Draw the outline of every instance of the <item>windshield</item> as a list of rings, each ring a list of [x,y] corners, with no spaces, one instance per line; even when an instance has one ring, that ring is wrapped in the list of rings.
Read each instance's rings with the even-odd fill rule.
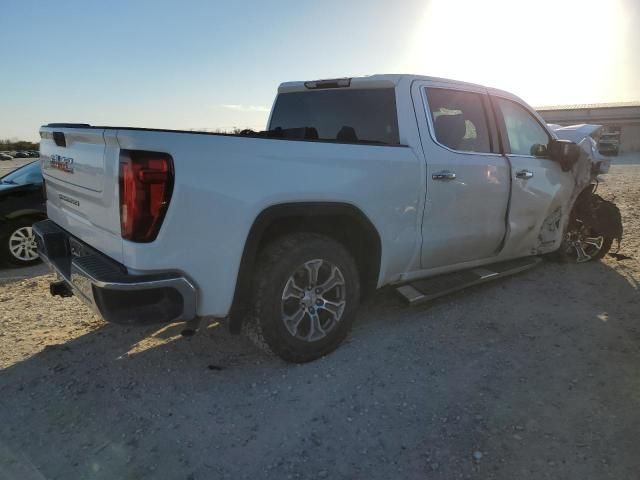
[[[35,161],[17,169],[0,179],[0,182],[4,184],[15,184],[19,185],[34,184],[41,184],[42,180],[41,165],[39,161]]]

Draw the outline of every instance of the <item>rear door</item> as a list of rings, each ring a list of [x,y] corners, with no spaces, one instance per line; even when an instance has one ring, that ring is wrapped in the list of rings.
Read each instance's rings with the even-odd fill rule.
[[[562,232],[560,226],[563,209],[567,208],[574,186],[574,180],[570,172],[563,172],[559,164],[548,157],[545,152],[552,136],[540,118],[527,106],[516,99],[493,95],[491,96],[503,134],[506,153],[512,165],[512,193],[509,217],[509,234],[506,246],[510,255],[526,255],[549,252],[555,249],[561,242]]]
[[[119,150],[115,135],[116,131],[90,127],[70,128],[42,127],[41,132],[41,143],[40,147],[43,177],[47,188],[47,213],[50,219],[75,236],[118,261],[122,259],[122,241],[120,233],[118,194],[119,183],[118,178]]]
[[[509,171],[507,159],[500,154],[494,118],[490,113],[488,97],[484,88],[474,86],[432,81],[421,81],[414,84],[412,92],[421,134],[421,140],[427,165],[426,198],[422,229],[422,269],[428,269],[492,257],[500,251],[506,231],[506,218],[509,195]]]

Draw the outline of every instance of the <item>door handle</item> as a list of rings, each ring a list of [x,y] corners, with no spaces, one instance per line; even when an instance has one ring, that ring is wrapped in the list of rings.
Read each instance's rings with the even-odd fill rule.
[[[516,177],[522,179],[529,179],[533,177],[534,176],[533,172],[530,171],[525,169],[526,170],[521,170],[516,173]]]
[[[435,180],[443,180],[445,181],[452,180],[456,179],[456,174],[447,170],[445,170],[432,174],[432,179]]]

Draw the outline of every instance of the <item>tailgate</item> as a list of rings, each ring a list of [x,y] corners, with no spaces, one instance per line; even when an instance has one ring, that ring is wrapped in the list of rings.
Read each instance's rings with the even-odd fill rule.
[[[119,150],[116,138],[116,130],[88,127],[67,127],[47,126],[41,128],[41,142],[40,147],[42,168],[47,190],[47,213],[50,219],[76,237],[119,262],[122,260],[122,240],[120,232],[120,222],[118,198],[118,180]]]

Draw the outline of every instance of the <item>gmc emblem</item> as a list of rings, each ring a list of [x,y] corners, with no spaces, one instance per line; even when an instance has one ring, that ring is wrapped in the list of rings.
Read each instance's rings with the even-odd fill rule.
[[[69,173],[73,174],[74,170],[73,164],[75,159],[69,157],[65,157],[55,154],[50,156],[49,163],[49,167],[55,169],[63,171]]]

